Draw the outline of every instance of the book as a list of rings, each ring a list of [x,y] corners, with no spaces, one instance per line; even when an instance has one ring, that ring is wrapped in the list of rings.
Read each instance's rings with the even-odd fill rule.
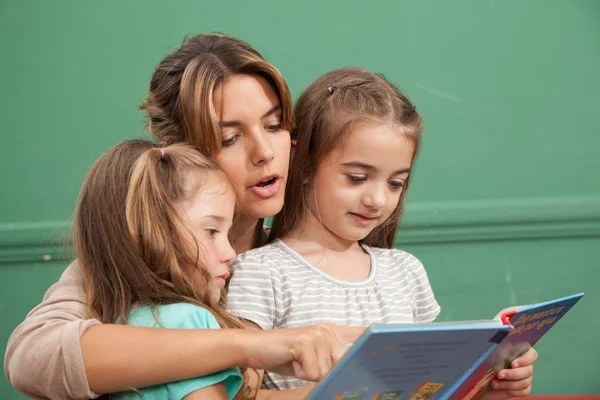
[[[497,372],[509,366],[512,361],[526,352],[560,320],[585,294],[578,294],[541,303],[504,309],[492,320],[398,325],[373,325],[350,347],[344,356],[312,390],[306,400],[438,400],[480,400],[491,388],[491,383],[496,377]]]

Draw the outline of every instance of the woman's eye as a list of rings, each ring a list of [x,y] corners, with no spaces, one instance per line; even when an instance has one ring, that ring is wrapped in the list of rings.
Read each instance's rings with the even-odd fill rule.
[[[367,180],[367,177],[364,175],[347,175],[348,180],[353,183],[358,183],[363,182]]]
[[[281,123],[277,123],[279,124],[267,125],[265,128],[266,130],[271,132],[275,132],[281,129],[282,127]]]
[[[402,189],[404,186],[404,182],[402,181],[391,181],[388,183],[390,187],[394,190]]]
[[[238,135],[235,135],[231,137],[226,139],[224,139],[222,140],[221,145],[222,147],[226,147],[230,146],[236,142],[238,137]]]

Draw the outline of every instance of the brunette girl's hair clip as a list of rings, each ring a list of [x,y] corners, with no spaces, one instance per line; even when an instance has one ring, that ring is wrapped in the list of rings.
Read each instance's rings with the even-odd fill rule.
[[[331,95],[332,93],[333,95],[334,91],[335,88],[331,86],[327,88],[329,89],[328,90]]]

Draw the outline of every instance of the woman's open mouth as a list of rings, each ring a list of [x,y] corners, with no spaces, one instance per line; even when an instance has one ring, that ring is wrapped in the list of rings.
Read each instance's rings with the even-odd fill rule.
[[[248,189],[257,196],[265,199],[274,196],[279,191],[280,187],[280,183],[281,179],[277,174],[264,177],[258,182],[254,185],[249,187]]]

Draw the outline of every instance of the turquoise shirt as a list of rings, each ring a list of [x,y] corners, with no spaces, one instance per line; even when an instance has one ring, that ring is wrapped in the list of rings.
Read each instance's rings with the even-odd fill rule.
[[[220,329],[218,322],[208,310],[188,303],[177,303],[173,304],[156,306],[156,318],[149,306],[139,307],[130,312],[128,324],[133,326],[173,328],[178,329]],[[111,399],[126,400],[159,400],[178,400],[195,391],[221,382],[225,383],[229,399],[232,399],[242,386],[242,376],[238,368],[233,368],[213,374],[191,379],[147,387],[139,389],[139,394],[134,391],[119,392],[111,394]]]

